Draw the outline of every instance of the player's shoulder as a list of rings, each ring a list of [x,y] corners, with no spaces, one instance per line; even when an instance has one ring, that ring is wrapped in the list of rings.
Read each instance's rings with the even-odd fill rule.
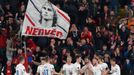
[[[70,67],[74,67],[78,65],[71,64]]]
[[[54,65],[52,64],[49,65],[52,67],[54,67]]]
[[[116,68],[120,68],[120,67],[117,63],[115,66]]]
[[[81,64],[77,63],[72,64],[75,65],[79,66]]]
[[[44,67],[44,65],[39,65],[38,68],[40,68]]]
[[[53,67],[54,67],[53,64],[47,63],[48,64],[44,64],[44,66]]]
[[[68,64],[64,64],[63,67],[64,68],[69,67],[69,65]]]
[[[65,66],[67,66],[67,64],[62,65]]]
[[[107,63],[103,63],[103,65],[107,65]]]
[[[25,66],[23,64],[19,64],[15,67],[18,67],[23,68]]]
[[[105,63],[103,63],[101,64],[99,65],[105,67],[109,66]]]

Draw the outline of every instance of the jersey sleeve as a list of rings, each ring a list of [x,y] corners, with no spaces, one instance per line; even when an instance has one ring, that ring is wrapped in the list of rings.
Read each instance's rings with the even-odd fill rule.
[[[41,72],[40,71],[40,67],[38,65],[37,69],[37,73]]]
[[[117,72],[117,75],[121,75],[120,71],[120,67],[118,65],[116,70],[117,70],[116,74]]]
[[[62,70],[65,71],[65,66],[64,64]]]
[[[51,65],[51,69],[54,69],[54,65]]]

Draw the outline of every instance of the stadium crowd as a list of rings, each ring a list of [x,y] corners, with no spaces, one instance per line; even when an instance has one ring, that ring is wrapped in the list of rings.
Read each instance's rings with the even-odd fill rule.
[[[87,58],[91,63],[94,67],[97,63],[99,64],[102,60],[109,66],[105,69],[107,69],[111,70],[113,65],[111,62],[114,62],[114,64],[118,64],[121,70],[121,75],[134,75],[134,0],[49,0],[53,3],[59,8],[68,13],[71,19],[71,23],[67,39],[63,40],[55,39],[56,38],[40,37],[28,37],[20,36],[21,30],[22,25],[28,0],[0,0],[0,73],[4,73],[4,75],[14,75],[16,65],[21,61],[19,61],[21,56],[25,56],[25,52],[27,56],[28,66],[28,70],[31,74],[35,75],[37,70],[37,68],[41,63],[40,57],[43,57],[47,55],[51,58],[50,59],[51,64],[53,64],[56,71],[59,72],[65,63],[67,63],[66,58],[68,61],[71,57],[73,64],[79,56],[77,55],[81,55],[82,60],[81,65],[82,66],[87,62],[83,60]],[[26,44],[26,49],[25,47]]]

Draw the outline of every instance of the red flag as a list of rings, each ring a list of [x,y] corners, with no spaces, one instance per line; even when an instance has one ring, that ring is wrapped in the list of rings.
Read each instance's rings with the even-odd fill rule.
[[[25,61],[24,65],[25,67],[27,73],[28,71],[28,59],[26,54],[24,55]]]

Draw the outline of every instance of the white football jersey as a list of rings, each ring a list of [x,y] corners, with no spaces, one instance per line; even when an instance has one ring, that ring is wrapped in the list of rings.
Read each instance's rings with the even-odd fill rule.
[[[72,75],[74,71],[73,72],[74,68],[73,64],[68,65],[70,64],[64,64],[63,67],[64,75]]]
[[[80,64],[76,62],[75,64],[74,62],[74,70],[73,75],[80,75],[79,72],[80,68],[81,70],[81,65]]]
[[[119,65],[116,64],[115,66],[111,66],[111,72],[112,74],[110,75],[121,75],[120,69]]]
[[[39,65],[37,69],[37,73],[40,75],[43,75],[44,71],[44,65]]]
[[[52,64],[46,63],[46,65],[45,63],[43,67],[44,67],[43,71],[44,69],[43,75],[53,75],[53,72],[52,74],[54,67]]]
[[[101,67],[102,66],[98,65],[93,67],[93,71],[94,75],[101,75]]]
[[[26,72],[25,68],[23,64],[18,64],[16,67],[16,71],[15,75],[28,75]]]

